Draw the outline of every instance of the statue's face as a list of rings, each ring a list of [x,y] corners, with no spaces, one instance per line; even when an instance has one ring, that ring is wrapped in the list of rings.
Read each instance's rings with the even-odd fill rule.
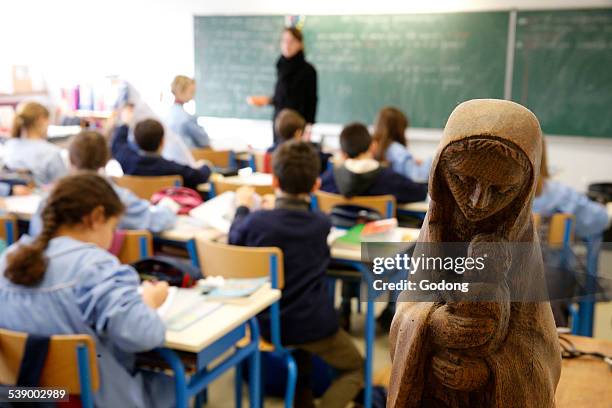
[[[512,158],[501,154],[497,154],[490,151],[468,150],[454,150],[445,152],[441,163],[444,177],[449,189],[459,208],[468,221],[480,221],[500,211],[510,204],[521,192],[528,177],[525,170]]]

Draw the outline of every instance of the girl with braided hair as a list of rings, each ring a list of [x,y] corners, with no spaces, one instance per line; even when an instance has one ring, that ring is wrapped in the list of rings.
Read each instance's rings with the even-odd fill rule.
[[[148,284],[142,287],[142,294],[138,293],[139,279],[135,269],[122,264],[106,250],[111,244],[115,227],[125,208],[111,185],[103,178],[92,172],[83,172],[59,180],[52,191],[42,212],[42,231],[35,239],[25,236],[7,250],[0,259],[0,327],[40,336],[77,333],[90,335],[96,342],[101,387],[94,397],[96,406],[155,407],[171,406],[174,400],[172,381],[166,376],[139,371],[134,368],[134,353],[150,350],[164,344],[165,328],[155,309],[163,303],[167,294],[167,284]]]

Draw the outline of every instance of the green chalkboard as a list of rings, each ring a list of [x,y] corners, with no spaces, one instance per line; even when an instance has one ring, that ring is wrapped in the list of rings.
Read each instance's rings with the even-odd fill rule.
[[[530,108],[539,118],[544,132],[549,134],[603,137],[612,137],[612,9],[593,10],[545,11],[519,12],[517,17],[515,49],[515,60],[513,76],[512,99]]]
[[[303,27],[307,59],[317,68],[319,99],[317,121],[327,123],[344,123],[357,120],[372,124],[377,111],[385,105],[398,106],[410,115],[412,126],[442,128],[455,105],[470,98],[503,98],[509,14],[505,12],[473,13],[354,16],[305,16]],[[245,103],[246,96],[253,94],[272,94],[275,80],[275,63],[279,53],[279,40],[284,21],[283,16],[196,16],[194,21],[196,78],[199,84],[196,102],[198,114],[222,117],[270,118],[271,110],[252,108]]]

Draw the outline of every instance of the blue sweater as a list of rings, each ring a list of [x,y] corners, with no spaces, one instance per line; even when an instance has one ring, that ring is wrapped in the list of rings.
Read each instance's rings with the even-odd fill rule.
[[[306,202],[282,199],[277,199],[277,208],[270,210],[262,210],[251,212],[245,207],[239,207],[230,230],[229,244],[257,247],[275,246],[283,250],[285,284],[280,302],[281,314],[281,340],[283,344],[294,345],[319,340],[333,335],[338,329],[337,317],[333,305],[333,300],[329,293],[326,272],[330,256],[327,239],[331,226],[329,219],[323,213],[310,211]],[[269,310],[265,310],[258,316],[263,337],[270,340]],[[295,205],[283,206],[283,201],[291,202]]]
[[[141,176],[181,175],[183,179],[183,186],[194,189],[200,184],[207,182],[210,175],[211,171],[207,166],[203,166],[199,169],[195,169],[166,159],[157,154],[150,153],[139,151],[132,145],[128,141],[128,135],[129,131],[128,127],[124,125],[117,128],[114,133],[111,145],[112,156],[120,163],[125,174]]]
[[[344,165],[340,167],[332,168],[325,171],[321,178],[321,190],[330,193],[341,194],[347,197],[358,196],[393,195],[398,203],[418,202],[426,199],[427,193],[427,184],[417,183],[395,172],[391,168],[381,167],[375,170],[363,173],[355,173],[348,170]]]

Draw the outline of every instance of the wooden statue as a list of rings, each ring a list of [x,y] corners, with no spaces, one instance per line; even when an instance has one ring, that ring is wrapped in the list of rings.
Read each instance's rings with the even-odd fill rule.
[[[459,408],[466,407],[541,408],[554,407],[554,397],[561,370],[561,358],[550,304],[545,301],[511,301],[508,284],[517,294],[544,283],[541,255],[532,221],[531,208],[540,166],[542,137],[538,120],[527,108],[509,101],[484,99],[464,102],[457,107],[449,118],[433,163],[429,183],[431,201],[415,252],[426,243],[469,242],[468,255],[475,256],[493,252],[496,261],[485,269],[488,283],[474,289],[492,292],[494,301],[455,301],[448,294],[440,293],[435,301],[410,302],[412,293],[402,292],[390,333],[391,353],[393,365],[387,407],[432,407]],[[519,256],[514,256],[504,249],[503,243],[534,243]],[[517,277],[516,271],[528,271]],[[502,244],[492,248],[491,242]]]

